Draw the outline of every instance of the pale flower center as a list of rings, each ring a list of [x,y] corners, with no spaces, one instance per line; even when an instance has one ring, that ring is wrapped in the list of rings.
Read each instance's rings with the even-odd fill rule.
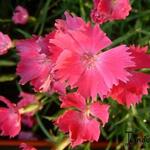
[[[84,113],[86,117],[89,117],[90,115],[90,107],[88,106],[87,105]]]
[[[112,0],[112,4],[116,4],[116,1],[118,0]]]
[[[96,62],[97,58],[96,55],[89,54],[85,53],[81,58],[81,60],[84,66],[88,67],[86,68],[91,68],[95,67]]]

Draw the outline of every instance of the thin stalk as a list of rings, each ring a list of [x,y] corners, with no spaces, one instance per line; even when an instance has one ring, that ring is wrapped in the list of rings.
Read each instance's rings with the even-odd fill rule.
[[[20,93],[22,92],[22,88],[21,87],[18,83],[17,81],[16,84],[17,88]]]
[[[54,150],[63,150],[69,145],[70,141],[67,137],[66,139],[65,139],[57,146],[56,147]]]
[[[81,15],[85,21],[86,18],[86,15],[83,3],[85,3],[81,0],[79,0],[80,8]]]
[[[0,23],[11,23],[13,21],[10,19],[0,19]]]
[[[119,44],[120,43],[121,43],[128,39],[132,36],[140,32],[140,29],[136,29],[135,31],[128,32],[128,33],[123,36],[122,35],[119,39],[118,37],[116,40],[115,39],[111,45],[111,47],[112,47]]]
[[[41,129],[45,135],[49,140],[54,142],[54,141],[47,130],[46,129],[43,124],[37,112],[36,117],[36,119]]]

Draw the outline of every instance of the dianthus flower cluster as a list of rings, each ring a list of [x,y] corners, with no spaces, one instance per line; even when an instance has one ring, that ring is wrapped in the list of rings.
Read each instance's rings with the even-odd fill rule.
[[[141,69],[146,68],[150,68],[150,56],[147,52],[149,48],[147,46],[143,47],[139,46],[121,44],[115,47],[111,48],[112,41],[100,27],[97,23],[101,24],[107,21],[125,19],[128,15],[131,9],[130,4],[128,0],[94,0],[94,7],[91,12],[91,17],[96,24],[94,26],[89,22],[85,22],[82,18],[65,12],[65,19],[57,19],[55,25],[55,29],[50,33],[44,36],[34,36],[28,39],[17,40],[15,44],[20,59],[17,65],[16,73],[20,76],[20,84],[24,85],[24,84],[29,83],[33,88],[35,92],[39,92],[51,94],[55,92],[59,94],[59,98],[61,103],[61,108],[65,109],[64,113],[54,120],[54,125],[58,126],[63,133],[68,133],[71,145],[74,147],[87,141],[98,141],[100,134],[100,127],[103,127],[109,121],[109,105],[103,102],[104,97],[105,98],[111,97],[119,103],[130,108],[131,105],[135,105],[141,101],[142,96],[148,94],[150,75],[141,72]],[[15,136],[20,133],[21,125],[21,121],[25,120],[26,123],[30,126],[34,125],[32,117],[40,108],[40,104],[34,95],[22,92],[20,101],[17,105],[13,104],[1,95],[0,100],[8,106],[8,108],[0,107],[0,129],[2,135]],[[11,41],[7,35],[0,33],[0,54],[4,54],[11,44]],[[36,104],[37,108],[31,112],[27,112],[22,109],[31,104]],[[34,148],[28,148],[24,143],[21,147],[26,150],[34,150]],[[69,87],[72,89],[76,89],[75,92],[69,92],[65,89]],[[12,18],[15,20],[16,16]]]

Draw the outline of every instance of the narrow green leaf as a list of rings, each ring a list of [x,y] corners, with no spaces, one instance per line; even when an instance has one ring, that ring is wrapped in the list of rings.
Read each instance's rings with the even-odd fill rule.
[[[38,124],[45,135],[49,140],[53,141],[53,140],[50,134],[47,130],[42,122],[42,121],[39,115],[38,116],[38,112],[36,115],[36,119],[38,123]]]
[[[15,62],[8,60],[0,60],[0,66],[3,67],[8,67],[15,66],[17,64]]]
[[[17,28],[15,29],[18,33],[22,34],[25,38],[30,38],[31,36],[32,35],[27,32],[21,29]]]
[[[6,75],[0,75],[0,82],[4,82],[13,81],[16,77],[17,76],[13,74],[10,74]]]
[[[39,28],[39,30],[38,34],[41,35],[43,31],[47,17],[48,9],[49,11],[49,6],[51,2],[51,0],[47,0],[43,8],[40,12],[40,14],[38,19],[37,24],[35,27],[34,32],[36,32]]]
[[[145,73],[150,74],[150,68],[144,68],[140,70],[141,72]]]
[[[113,41],[113,42],[111,46],[112,47],[121,43],[124,43],[125,39],[126,40],[132,36],[136,34],[138,33],[136,32],[140,31],[138,29],[135,31],[130,31],[124,35],[120,37]]]

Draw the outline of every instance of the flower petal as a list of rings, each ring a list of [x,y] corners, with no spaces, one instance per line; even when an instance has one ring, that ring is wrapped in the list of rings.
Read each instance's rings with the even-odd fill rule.
[[[132,52],[132,56],[135,58],[133,60],[135,61],[136,65],[134,68],[135,69],[150,68],[150,62],[149,64],[150,60],[150,54],[147,53],[148,49],[148,48],[146,45],[145,47],[135,46],[134,45],[129,47],[131,49],[128,49]]]
[[[24,150],[37,150],[37,149],[33,147],[28,145],[25,143],[21,143],[20,146],[21,149]]]
[[[70,110],[72,111],[68,111],[58,118],[58,119],[56,123],[62,131],[67,132],[69,132],[69,134],[71,142],[72,147],[74,147],[86,141],[98,141],[99,135],[100,135],[99,124],[100,123],[95,120],[93,120],[89,119],[80,112]]]
[[[100,73],[97,68],[92,68],[94,69],[88,69],[80,76],[79,80],[75,83],[75,87],[78,87],[78,91],[83,97],[87,98],[91,97],[94,98],[99,94],[102,99],[103,97],[104,96],[108,94],[106,93],[110,90],[109,89],[106,84],[104,80],[102,75]]]
[[[0,107],[0,129],[1,135],[13,137],[17,135],[17,133],[18,135],[21,129],[21,116],[18,111],[17,109],[9,100],[2,96],[0,96],[0,101],[4,102],[8,107],[9,108],[4,108]]]
[[[148,94],[148,92],[147,90],[149,87],[148,83],[150,82],[150,75],[138,72],[133,72],[132,75],[132,77],[130,77],[128,82],[126,83],[120,82],[118,86],[114,86],[110,94],[110,96],[114,99],[119,103],[125,105],[129,108],[131,105],[135,105],[140,102],[141,102],[142,95],[144,95]]]
[[[130,68],[136,65],[134,63],[131,59],[134,58],[129,55],[132,54],[128,52],[128,47],[124,46],[126,45],[122,45],[117,47],[116,47],[110,50],[100,54],[98,63],[97,68],[102,75],[105,81],[106,85],[110,88],[111,88],[113,84],[117,85],[119,80],[125,82],[128,80],[128,76],[131,74],[127,71],[127,68]]]
[[[77,93],[69,93],[71,94],[67,94],[66,96],[61,96],[61,100],[62,102],[61,107],[64,108],[74,107],[82,111],[85,109],[86,104],[85,100],[82,96]]]
[[[12,20],[15,24],[26,24],[29,18],[29,15],[27,9],[23,8],[23,7],[19,5],[15,8],[15,12],[14,10]]]
[[[2,34],[4,33],[0,32],[0,55],[6,54],[8,51],[8,49],[12,47],[12,42],[10,38],[7,34]]]
[[[70,85],[73,85],[78,79],[82,73],[84,68],[82,67],[80,59],[80,56],[67,50],[64,50],[60,55],[56,63],[56,70],[58,70],[58,76],[64,83],[64,81],[68,81]]]
[[[78,30],[82,28],[82,26],[85,26],[86,24],[82,18],[80,17],[70,15],[68,12],[65,12],[64,14],[66,18],[66,20],[61,19],[57,19],[55,24],[55,28],[56,26],[57,30],[63,31],[61,32],[67,32],[67,30]]]
[[[96,103],[91,104],[90,109],[91,114],[96,117],[100,119],[102,122],[104,126],[105,124],[106,123],[107,123],[109,118],[109,114],[108,109],[109,109],[109,105],[105,104],[101,104],[98,102],[94,102]]]
[[[94,22],[102,24],[103,23],[108,21],[124,19],[128,16],[131,9],[131,6],[129,0],[93,0],[94,4],[94,7],[91,12],[91,17]]]

